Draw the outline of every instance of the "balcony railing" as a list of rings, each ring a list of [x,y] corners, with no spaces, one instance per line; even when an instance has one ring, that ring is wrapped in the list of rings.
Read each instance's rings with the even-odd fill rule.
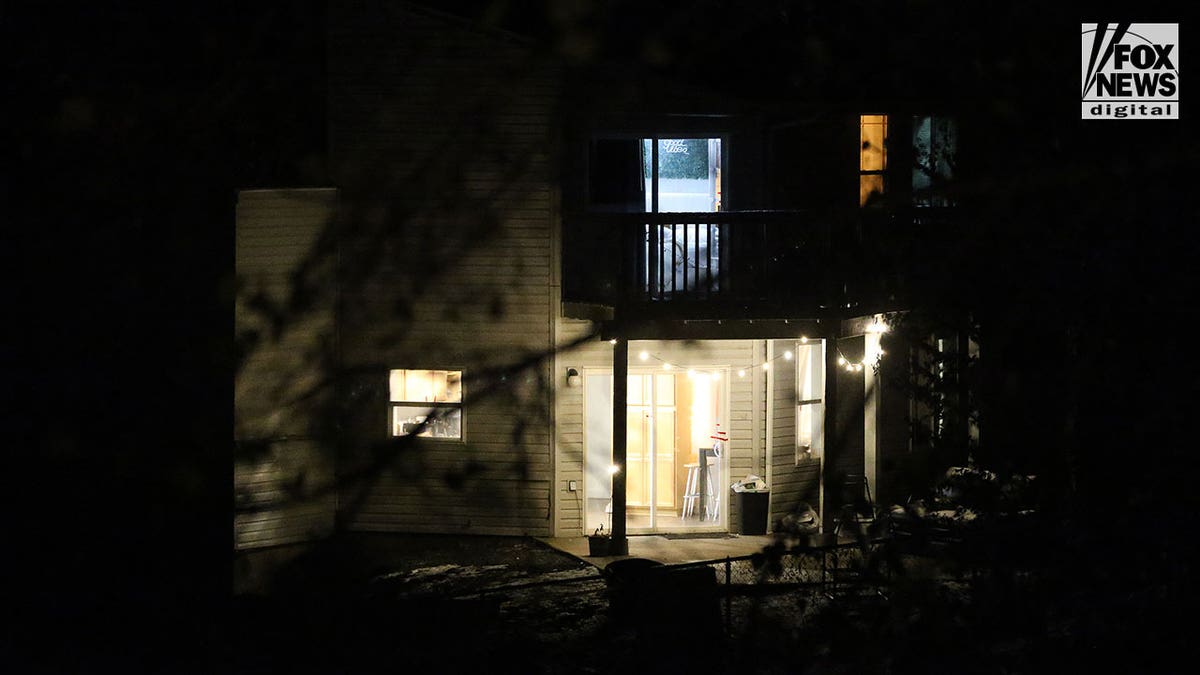
[[[833,214],[802,211],[749,211],[698,213],[581,213],[567,219],[564,236],[564,299],[613,305],[629,310],[661,313],[666,307],[704,313],[763,308],[799,310],[849,305],[895,296],[914,266],[928,270],[929,263],[922,260],[920,239],[945,223],[944,211],[916,209],[905,212],[856,210]]]

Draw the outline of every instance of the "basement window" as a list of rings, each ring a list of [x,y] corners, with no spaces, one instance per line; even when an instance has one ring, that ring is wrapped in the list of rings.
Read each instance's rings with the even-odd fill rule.
[[[405,436],[414,435],[427,438],[461,440],[462,436],[462,370],[434,370],[396,369],[389,372],[390,432],[391,436]]]

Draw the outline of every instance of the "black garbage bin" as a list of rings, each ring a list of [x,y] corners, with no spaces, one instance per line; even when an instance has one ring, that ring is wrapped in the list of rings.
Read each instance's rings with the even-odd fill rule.
[[[751,535],[766,535],[768,520],[769,496],[769,489],[755,491],[733,492],[740,515],[740,530],[742,534]]]

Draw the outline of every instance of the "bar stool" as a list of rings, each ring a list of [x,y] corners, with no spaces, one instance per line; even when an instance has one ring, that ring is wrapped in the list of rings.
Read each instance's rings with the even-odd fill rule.
[[[686,518],[694,515],[696,503],[699,498],[698,484],[699,474],[699,463],[689,463],[684,465],[687,470],[687,475],[685,491],[683,498],[683,512],[682,517]]]
[[[721,490],[716,487],[720,480],[719,472],[720,466],[718,457],[708,457],[708,479],[706,482],[706,493],[705,518],[715,521],[719,521],[720,496]]]

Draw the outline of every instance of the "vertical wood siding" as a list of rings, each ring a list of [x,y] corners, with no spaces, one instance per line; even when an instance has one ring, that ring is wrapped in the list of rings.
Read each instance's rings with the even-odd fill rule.
[[[330,224],[338,194],[332,189],[298,190],[256,190],[239,193],[236,215],[236,275],[243,288],[234,312],[237,332],[257,331],[260,338],[245,357],[235,380],[235,437],[240,449],[235,462],[235,489],[234,546],[239,549],[290,543],[322,536],[333,530],[336,497],[329,487],[334,475],[333,450],[312,439],[315,410],[322,398],[310,396],[322,376],[321,357],[335,334],[332,296],[320,300],[307,311],[285,313],[282,331],[274,337],[270,323],[248,298],[257,293],[284,305],[292,288],[290,277],[312,254],[320,233]]]
[[[352,398],[347,440],[349,457],[338,469],[346,475],[388,435],[387,369],[396,368],[444,368],[464,371],[463,442],[419,441],[384,471],[343,490],[340,515],[352,530],[547,535],[552,529],[551,489],[554,478],[549,390],[552,379],[552,275],[555,179],[551,169],[557,132],[558,76],[528,49],[500,35],[472,30],[456,21],[387,2],[335,2],[332,8],[329,58],[331,167],[346,194],[341,337],[343,365],[365,373]],[[480,390],[479,372],[540,354],[547,359],[508,380],[500,394],[470,401]]]

